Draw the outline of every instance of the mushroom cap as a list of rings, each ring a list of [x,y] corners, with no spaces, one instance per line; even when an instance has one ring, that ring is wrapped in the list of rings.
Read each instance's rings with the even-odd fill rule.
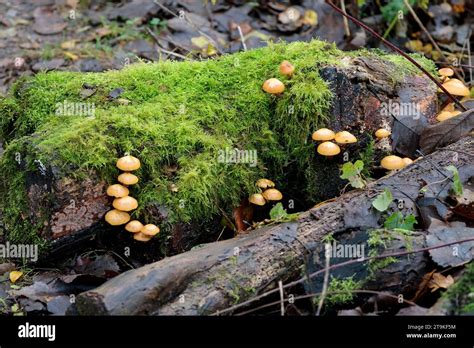
[[[398,156],[393,155],[389,155],[389,156],[384,157],[381,162],[381,166],[385,169],[392,170],[396,170],[405,167],[405,164],[403,160]]]
[[[448,77],[455,75],[453,69],[446,67],[447,68],[442,68],[438,70],[438,72],[441,76]]]
[[[336,155],[340,153],[340,147],[336,144],[332,142],[328,141],[321,143],[317,148],[317,152],[322,155],[325,156],[332,156]]]
[[[282,93],[285,89],[285,85],[279,80],[275,78],[271,78],[267,80],[266,80],[263,85],[262,87],[265,92],[272,94],[278,94]]]
[[[405,157],[402,159],[405,165],[406,166],[407,166],[414,162],[413,160],[407,157]]]
[[[134,233],[133,238],[134,240],[142,242],[146,242],[150,241],[152,237],[150,236],[148,236],[140,232],[136,233]]]
[[[127,171],[132,171],[136,170],[140,168],[140,160],[134,156],[128,155],[121,158],[117,161],[116,165],[120,170]]]
[[[152,237],[159,233],[160,232],[160,228],[157,226],[153,224],[148,224],[144,226],[140,232],[141,233],[147,236]]]
[[[442,86],[450,93],[453,95],[460,96],[466,96],[470,95],[470,93],[469,88],[465,86],[463,82],[457,79],[453,78],[445,82],[444,82]]]
[[[280,64],[279,68],[279,72],[283,75],[291,76],[293,73],[295,69],[293,65],[289,62],[286,60],[285,60]]]
[[[115,209],[113,209],[106,213],[105,217],[105,221],[109,223],[110,225],[115,226],[122,225],[130,221],[130,215],[126,212]]]
[[[137,233],[141,231],[142,230],[144,226],[140,221],[136,220],[133,220],[128,223],[127,224],[125,227],[126,230],[133,233]]]
[[[379,139],[385,138],[390,136],[391,134],[391,132],[389,130],[381,128],[382,129],[378,129],[375,133],[375,136]]]
[[[440,122],[441,122],[456,116],[460,114],[461,112],[457,110],[453,110],[455,111],[441,111],[436,117],[436,119]]]
[[[12,283],[15,283],[23,274],[23,272],[19,271],[11,271],[9,274],[9,278]]]
[[[262,179],[257,180],[256,185],[261,188],[264,189],[275,186],[275,184],[274,182],[270,180],[265,178],[260,178]]]
[[[327,128],[322,128],[320,129],[319,129],[312,134],[312,139],[315,141],[324,141],[333,140],[335,137],[335,133],[331,130]]]
[[[110,196],[118,198],[128,196],[129,192],[128,188],[122,185],[118,184],[114,184],[110,186],[109,186],[107,190],[107,195]]]
[[[266,201],[262,194],[258,193],[254,194],[252,194],[249,198],[249,202],[256,205],[261,206],[265,205],[266,203]]]
[[[265,190],[262,194],[263,198],[264,198],[268,201],[278,201],[282,199],[282,194],[279,190],[272,188]]]
[[[347,131],[342,131],[335,134],[335,141],[340,144],[346,144],[353,143],[357,142],[357,141],[356,137],[349,132]]]
[[[139,178],[133,174],[129,173],[130,172],[126,172],[121,174],[118,176],[118,181],[123,184],[126,185],[132,185],[136,184],[139,180]]]
[[[119,210],[123,211],[127,211],[127,212],[135,209],[138,207],[138,203],[136,199],[132,197],[128,196],[124,196],[126,197],[116,198],[113,202],[113,207]]]

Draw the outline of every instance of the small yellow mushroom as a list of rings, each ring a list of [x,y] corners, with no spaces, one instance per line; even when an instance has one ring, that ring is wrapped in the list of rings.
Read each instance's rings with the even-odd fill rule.
[[[263,85],[262,87],[265,92],[272,94],[278,94],[282,93],[285,89],[285,85],[279,80],[275,78],[271,78],[267,80],[266,80]]]
[[[133,185],[139,182],[139,178],[133,174],[126,172],[121,174],[118,177],[118,181],[123,184],[126,185]]]
[[[317,148],[317,152],[322,155],[327,157],[331,157],[336,155],[340,153],[340,148],[338,145],[328,141],[321,143]]]
[[[413,163],[414,161],[411,159],[407,157],[406,157],[402,159],[405,165],[406,166],[407,166]]]
[[[118,198],[128,196],[129,192],[128,188],[122,185],[118,184],[114,184],[114,185],[109,186],[107,190],[107,195],[110,196]]]
[[[157,226],[153,224],[148,224],[144,226],[140,232],[141,233],[147,236],[152,237],[159,233],[160,232],[160,228]]]
[[[262,194],[263,197],[268,201],[278,201],[282,199],[282,194],[279,190],[272,188],[265,190]]]
[[[127,172],[132,171],[139,169],[141,165],[139,159],[133,156],[129,155],[128,155],[121,158],[117,161],[116,165],[120,170],[125,171]]]
[[[390,136],[391,134],[391,132],[389,130],[381,128],[382,129],[378,129],[375,133],[375,136],[379,139],[385,138]]]
[[[142,242],[146,242],[150,241],[152,237],[150,236],[148,236],[140,232],[136,233],[134,233],[133,238],[134,240]]]
[[[9,274],[9,278],[12,283],[15,283],[23,274],[23,272],[19,271],[11,271]]]
[[[258,180],[257,179],[256,185],[261,188],[264,189],[268,188],[276,186],[274,185],[276,184],[272,181],[268,179],[263,178]]]
[[[453,69],[446,67],[447,68],[442,68],[438,70],[438,73],[443,77],[450,77],[454,75],[454,73]]]
[[[121,211],[127,211],[125,212],[131,211],[137,208],[138,207],[138,203],[136,199],[132,197],[128,196],[124,196],[126,197],[116,198],[113,202],[113,207]]]
[[[126,212],[114,209],[106,213],[105,217],[106,223],[107,221],[110,225],[115,226],[122,225],[130,221],[130,215]]]
[[[335,141],[340,144],[346,144],[353,143],[357,142],[357,141],[356,137],[349,132],[345,131],[342,131],[335,134]]]
[[[441,111],[440,114],[437,115],[436,118],[439,122],[441,122],[456,116],[460,114],[462,112],[455,110],[453,111]]]
[[[144,226],[140,221],[136,220],[133,220],[129,222],[125,227],[126,230],[133,233],[137,233],[141,231],[142,230]]]
[[[469,88],[465,86],[463,82],[457,79],[453,78],[445,82],[442,85],[450,94],[458,96],[466,96],[470,95],[470,93]]]
[[[287,76],[291,76],[293,73],[295,69],[293,65],[289,62],[285,60],[285,61],[282,62],[279,67],[279,72],[283,75]]]
[[[385,169],[390,170],[396,170],[405,167],[405,164],[403,160],[398,156],[393,155],[389,155],[389,156],[384,157],[381,162],[381,166]]]
[[[322,128],[320,129],[319,129],[312,134],[312,139],[315,141],[326,141],[333,140],[335,137],[335,133],[331,130],[327,128]]]
[[[262,194],[258,193],[254,194],[252,194],[249,198],[249,202],[256,205],[261,206],[265,205],[266,203],[266,201]]]

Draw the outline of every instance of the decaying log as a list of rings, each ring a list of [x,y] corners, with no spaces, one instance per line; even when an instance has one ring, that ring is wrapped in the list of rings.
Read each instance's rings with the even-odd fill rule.
[[[386,188],[391,191],[396,201],[403,200],[402,213],[419,215],[414,201],[421,196],[420,189],[429,183],[423,196],[445,199],[451,186],[444,180],[449,173],[444,168],[451,164],[458,168],[461,181],[465,183],[474,176],[474,137],[466,137],[444,149],[440,149],[399,171],[390,174],[368,185],[367,189],[348,192],[333,200],[317,206],[299,216],[298,221],[266,226],[234,239],[208,244],[201,247],[122,274],[93,290],[80,294],[77,299],[76,308],[80,314],[132,315],[137,314],[166,315],[203,315],[222,310],[275,286],[280,279],[284,282],[304,275],[301,268],[308,262],[308,257],[317,258],[320,253],[323,238],[337,231],[336,238],[349,240],[363,239],[368,229],[380,227],[382,215],[370,206],[375,196]],[[426,252],[404,258],[379,271],[374,282],[367,281],[363,287],[390,290],[410,298],[431,260]],[[353,268],[344,270],[348,274],[355,272],[359,279],[364,279],[366,270]],[[414,248],[424,246],[424,240],[421,235],[415,235]],[[399,250],[407,247],[396,241],[391,247]]]

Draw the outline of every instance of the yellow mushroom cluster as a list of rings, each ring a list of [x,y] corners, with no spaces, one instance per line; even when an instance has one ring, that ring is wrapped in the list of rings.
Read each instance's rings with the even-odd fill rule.
[[[465,97],[470,95],[469,89],[463,82],[458,79],[450,77],[454,75],[454,71],[450,68],[443,68],[438,70],[441,77],[441,81],[443,82],[442,86],[451,94],[455,96],[460,96]],[[439,92],[443,92],[440,90],[439,88]]]
[[[268,179],[262,178],[257,181],[256,184],[258,188],[264,192],[252,194],[249,198],[249,202],[255,205],[261,206],[265,205],[269,201],[280,201],[283,197],[281,192],[275,188],[275,183]]]
[[[270,78],[263,83],[262,88],[267,93],[276,95],[281,94],[285,90],[285,86],[283,82],[276,78]],[[285,60],[280,64],[279,69],[280,74],[289,78],[294,74],[295,68],[291,63]]]
[[[317,151],[321,156],[331,157],[337,155],[341,152],[341,147],[347,144],[356,143],[357,139],[354,135],[347,131],[342,131],[337,133],[327,128],[322,128],[315,131],[312,135],[312,139],[317,142],[322,142],[317,146]]]
[[[133,156],[127,155],[119,159],[115,165],[124,172],[117,177],[120,184],[114,184],[108,187],[107,191],[107,195],[115,198],[112,205],[115,208],[106,213],[105,218],[106,222],[113,226],[117,226],[126,224],[125,230],[134,234],[133,238],[138,241],[147,242],[154,236],[159,233],[160,229],[155,225],[151,224],[143,225],[140,221],[136,220],[129,221],[131,218],[129,212],[138,208],[138,204],[137,200],[129,195],[129,190],[127,186],[137,184],[139,180],[139,178],[131,172],[139,169],[141,165],[139,159]]]

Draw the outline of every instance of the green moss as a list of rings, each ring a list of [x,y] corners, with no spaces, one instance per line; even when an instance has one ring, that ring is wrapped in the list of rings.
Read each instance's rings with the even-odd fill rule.
[[[314,41],[309,43],[272,44],[268,47],[200,62],[163,62],[151,64],[134,64],[122,70],[102,73],[84,73],[62,72],[41,73],[16,85],[7,99],[0,99],[0,139],[6,140],[6,151],[0,162],[0,170],[5,176],[0,188],[0,205],[4,204],[4,216],[10,239],[17,242],[33,242],[44,221],[31,222],[26,204],[26,175],[39,175],[34,161],[39,160],[49,168],[55,167],[60,176],[86,177],[92,170],[109,183],[115,182],[118,171],[114,165],[117,158],[127,152],[141,159],[143,165],[138,174],[142,180],[133,192],[141,206],[133,215],[141,217],[144,208],[153,203],[164,204],[169,208],[168,226],[177,221],[198,221],[204,223],[239,203],[242,198],[255,190],[254,181],[262,176],[271,177],[284,190],[290,172],[301,172],[308,180],[318,174],[311,162],[315,147],[310,140],[311,131],[327,122],[332,93],[318,74],[318,66],[341,64],[341,58],[347,54],[324,42]],[[272,96],[262,92],[261,85],[265,79],[278,75],[278,64],[285,59],[292,61],[297,71],[291,80],[284,80],[288,90],[281,96]],[[259,165],[252,167],[245,163],[231,164],[218,162],[218,152],[226,149],[257,150]],[[94,103],[96,117],[66,116],[56,114],[59,103]],[[108,98],[108,92],[119,87],[125,89],[121,97],[131,101],[130,105],[122,105]],[[79,95],[83,84],[96,86],[97,92],[85,101]],[[178,165],[177,173],[170,176],[165,167]],[[55,202],[45,200],[44,216]],[[383,57],[405,67],[405,63],[391,56]],[[20,165],[14,160],[18,151],[25,163]],[[170,184],[176,184],[179,190],[174,193],[168,189]],[[333,164],[335,172],[339,170],[337,164]]]
[[[357,290],[361,287],[361,283],[353,279],[353,277],[349,277],[344,279],[340,279],[332,277],[329,283],[328,288],[328,294],[326,300],[328,304],[339,305],[351,302],[354,298],[354,294],[353,290]],[[330,293],[335,292],[332,294]]]
[[[461,278],[443,294],[443,298],[447,299],[453,311],[454,312],[449,314],[461,315],[464,314],[474,315],[474,264],[472,261],[467,267]]]

